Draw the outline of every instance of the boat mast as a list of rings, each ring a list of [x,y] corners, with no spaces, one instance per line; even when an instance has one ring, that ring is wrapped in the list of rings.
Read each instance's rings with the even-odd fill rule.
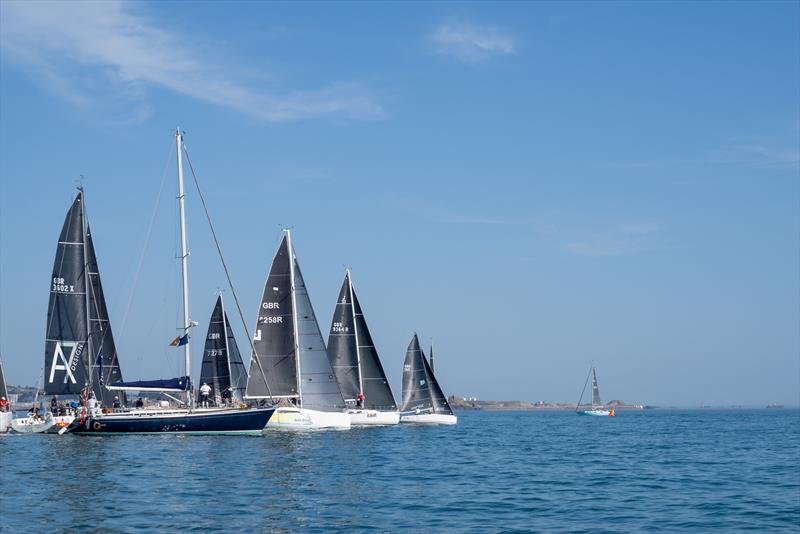
[[[88,258],[86,246],[87,225],[85,207],[85,194],[82,184],[78,188],[80,193],[81,201],[81,214],[82,226],[81,230],[83,257],[85,297],[87,344],[86,358],[87,370],[87,379],[85,386],[87,389],[87,398],[90,391],[92,391],[92,364],[95,357],[91,348],[91,337],[92,330],[91,325],[90,302],[89,296],[90,288],[90,284]]]
[[[227,318],[225,310],[224,303],[221,290],[219,294],[222,314],[223,334],[225,342],[224,346],[226,362],[227,364],[229,376],[229,388],[231,388],[231,402],[233,402],[233,385],[232,381],[233,375],[231,365],[229,346],[227,331],[228,327]],[[218,392],[221,398],[222,392]]]
[[[290,229],[286,227],[285,231],[287,238],[287,244],[289,253],[290,273],[290,282],[292,306],[293,310],[292,317],[293,321],[294,339],[297,385],[298,407],[302,407],[302,380],[300,358],[300,349],[299,330],[297,318],[296,291],[295,281],[294,252],[291,237]]]
[[[187,336],[191,325],[189,317],[188,282],[188,256],[185,220],[185,200],[182,157],[182,145],[183,135],[178,127],[175,134],[176,138],[178,178],[179,197],[178,195],[180,218],[181,240],[182,299],[183,301],[183,310],[184,336]],[[191,385],[190,344],[187,337],[187,341],[184,345],[185,375]],[[190,388],[187,392],[187,405],[191,411],[194,407],[194,399]]]
[[[356,351],[359,389],[359,395],[363,395],[363,384],[360,353],[359,344],[358,328],[356,320],[355,307],[355,301],[353,291],[350,269],[348,268],[346,271],[348,282],[348,289],[350,298],[351,308],[355,338]]]

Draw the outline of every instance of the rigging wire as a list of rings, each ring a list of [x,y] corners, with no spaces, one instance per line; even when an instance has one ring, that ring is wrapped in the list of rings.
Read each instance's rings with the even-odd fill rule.
[[[204,197],[200,188],[199,181],[192,164],[185,143],[183,148],[190,171],[208,223],[221,262],[241,321],[246,333],[248,333],[247,338],[251,348],[253,357],[266,386],[270,399],[274,404],[274,400],[265,373],[258,356],[252,337],[249,333],[240,304],[237,293],[234,287],[230,273],[222,252]]]
[[[172,156],[172,144],[170,144],[170,149],[162,174],[162,179],[145,237],[145,241],[134,277],[126,309],[123,318],[119,336],[120,346],[122,346],[127,324],[128,317],[132,307],[134,297],[144,261],[151,239],[161,197],[166,183],[167,173],[167,169]]]

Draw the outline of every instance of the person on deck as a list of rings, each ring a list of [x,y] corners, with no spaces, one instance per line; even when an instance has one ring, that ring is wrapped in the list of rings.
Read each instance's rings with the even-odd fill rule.
[[[112,406],[115,412],[120,411],[121,407],[121,403],[119,397],[115,395]]]
[[[231,387],[224,389],[221,395],[222,399],[225,406],[230,406],[232,403],[232,389]]]
[[[135,403],[135,408],[140,409],[144,408],[144,402],[142,398],[140,396]]]
[[[211,388],[208,384],[204,382],[200,388],[201,402],[202,407],[208,407],[208,399],[211,392]]]
[[[363,393],[359,393],[356,399],[356,404],[358,408],[363,408],[364,404],[365,397]]]
[[[6,412],[8,408],[8,403],[5,397],[0,397],[0,412]]]
[[[95,414],[97,410],[97,401],[95,397],[94,392],[90,392],[88,397],[87,404],[88,411],[90,415],[95,415]]]
[[[58,411],[58,399],[57,395],[54,394],[51,399],[50,404],[50,411],[55,415]]]

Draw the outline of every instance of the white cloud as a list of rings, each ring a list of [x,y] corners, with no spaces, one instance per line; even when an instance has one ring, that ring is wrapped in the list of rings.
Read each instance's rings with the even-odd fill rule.
[[[477,26],[466,23],[451,23],[442,25],[434,31],[432,37],[437,53],[455,58],[466,63],[476,63],[487,59],[494,55],[505,54],[511,54],[515,52],[514,39],[506,30],[496,27],[487,27]]]
[[[0,44],[4,52],[21,68],[36,76],[47,88],[73,104],[86,107],[118,99],[139,104],[133,115],[142,116],[149,108],[145,98],[147,88],[157,87],[269,121],[287,121],[329,116],[363,120],[380,119],[385,113],[362,86],[351,83],[334,83],[320,89],[279,93],[244,82],[235,70],[201,56],[198,36],[185,37],[164,29],[140,12],[141,6],[122,0],[110,0],[102,2],[34,2],[8,1],[0,2]]]

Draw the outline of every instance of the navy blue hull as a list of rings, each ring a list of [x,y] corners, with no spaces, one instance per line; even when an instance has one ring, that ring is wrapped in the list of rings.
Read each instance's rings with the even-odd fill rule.
[[[240,433],[257,434],[262,431],[274,412],[274,407],[263,409],[226,410],[207,412],[195,412],[149,413],[145,411],[104,415],[89,418],[84,424],[80,424],[69,430],[73,433],[82,434],[166,433],[222,433],[235,434]]]

